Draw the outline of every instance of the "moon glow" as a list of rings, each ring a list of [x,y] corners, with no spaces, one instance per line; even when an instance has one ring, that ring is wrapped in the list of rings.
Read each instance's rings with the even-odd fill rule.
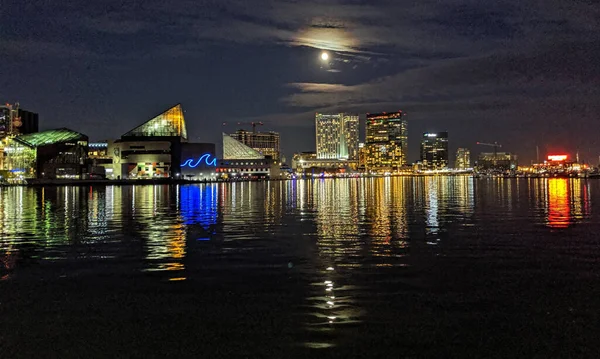
[[[323,61],[327,61],[329,57],[328,53],[326,52],[322,52],[321,54],[321,58]]]

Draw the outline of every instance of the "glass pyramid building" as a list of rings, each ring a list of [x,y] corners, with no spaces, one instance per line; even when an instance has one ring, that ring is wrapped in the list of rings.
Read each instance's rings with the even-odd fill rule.
[[[180,137],[184,140],[187,140],[187,131],[181,104],[177,104],[169,109],[147,121],[139,126],[124,134],[122,137]]]
[[[258,159],[264,159],[265,157],[259,152],[236,140],[227,134],[223,133],[223,160],[238,159],[245,159],[249,160]]]

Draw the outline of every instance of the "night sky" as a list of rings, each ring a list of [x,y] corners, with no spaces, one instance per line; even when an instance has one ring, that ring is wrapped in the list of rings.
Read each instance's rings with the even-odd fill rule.
[[[504,150],[519,154],[521,164],[534,160],[537,145],[542,153],[564,151],[596,164],[600,153],[600,89],[600,5],[592,1],[533,0],[487,1],[478,0],[410,1],[322,0],[282,1],[268,0],[98,1],[69,0],[53,1],[1,0],[0,5],[0,102],[20,102],[22,108],[40,113],[41,129],[68,127],[89,135],[92,140],[115,138],[172,105],[183,103],[190,141],[220,142],[220,132],[234,132],[239,126],[223,127],[221,123],[258,120],[266,123],[261,130],[281,131],[283,150],[289,159],[294,151],[314,150],[314,112],[358,112],[363,120],[366,112],[406,110],[409,122],[409,161],[418,160],[418,142],[423,131],[449,131],[452,157],[457,147],[469,147],[475,153],[491,149],[475,145],[476,141],[501,143]],[[330,62],[320,60],[322,49],[330,53]]]

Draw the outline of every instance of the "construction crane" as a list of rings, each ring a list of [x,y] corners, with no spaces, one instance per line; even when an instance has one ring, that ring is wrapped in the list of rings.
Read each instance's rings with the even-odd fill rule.
[[[256,133],[256,126],[262,126],[265,124],[262,122],[256,122],[252,121],[254,122],[237,122],[237,125],[251,125],[252,127],[252,132],[255,133]],[[223,126],[229,125],[228,124],[227,122],[223,122]]]
[[[479,145],[488,146],[494,147],[494,156],[496,156],[498,148],[501,148],[502,146],[502,145],[496,142],[492,143],[488,143],[478,142],[475,144]]]

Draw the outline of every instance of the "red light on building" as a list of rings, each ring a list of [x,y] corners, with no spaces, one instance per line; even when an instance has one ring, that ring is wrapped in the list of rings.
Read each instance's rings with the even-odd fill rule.
[[[559,162],[561,161],[565,161],[567,159],[567,155],[550,155],[547,157],[549,161]]]

